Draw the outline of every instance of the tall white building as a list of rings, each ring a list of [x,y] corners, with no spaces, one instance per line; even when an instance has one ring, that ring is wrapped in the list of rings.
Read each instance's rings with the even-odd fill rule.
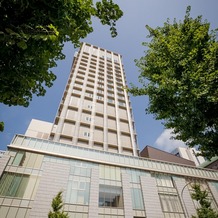
[[[53,129],[50,138],[55,141],[107,151],[137,156],[138,154],[138,149],[136,141],[136,136],[129,97],[127,93],[123,88],[126,87],[126,79],[121,59],[121,55],[86,43],[84,43],[79,52],[75,55],[69,79],[55,120]]]
[[[188,165],[144,158],[138,156],[138,150],[131,108],[128,95],[123,89],[126,84],[120,55],[95,46],[84,43],[74,59],[69,79],[54,123],[36,120],[32,120],[25,134],[14,136],[5,153],[0,160],[0,218],[47,218],[51,205],[52,199],[59,191],[63,191],[63,210],[68,213],[70,218],[188,218],[195,214],[198,204],[191,198],[192,188],[191,184],[196,182],[201,184],[201,188],[208,191],[208,197],[211,201],[212,207],[217,210],[218,196],[218,171],[198,168]]]

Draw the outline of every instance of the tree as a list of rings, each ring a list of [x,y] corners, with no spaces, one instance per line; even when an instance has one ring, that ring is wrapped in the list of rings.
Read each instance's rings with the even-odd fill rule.
[[[52,210],[54,211],[50,211],[48,215],[48,218],[67,218],[69,217],[67,213],[62,210],[61,210],[63,206],[62,193],[62,191],[61,191],[53,198],[52,203]]]
[[[134,95],[149,95],[149,105],[146,111],[154,114],[157,120],[164,120],[164,124],[166,128],[172,128],[175,134],[175,139],[182,140],[190,147],[199,146],[202,155],[209,158],[218,154],[218,134],[217,130],[218,126],[218,44],[216,36],[217,30],[210,30],[210,23],[203,21],[201,15],[194,19],[190,17],[190,5],[187,9],[185,17],[183,21],[177,22],[176,20],[171,24],[169,19],[164,23],[163,27],[157,27],[156,29],[146,26],[150,34],[151,41],[143,44],[147,49],[144,56],[135,61],[140,70],[139,80],[142,84],[142,87],[137,87],[133,85],[127,90]]]
[[[49,1],[43,0],[22,1],[16,0],[2,0],[0,4],[0,95],[0,102],[9,106],[16,105],[27,107],[32,99],[33,95],[41,96],[45,95],[46,91],[45,87],[51,87],[56,77],[50,69],[56,66],[56,61],[64,58],[62,51],[63,46],[65,42],[70,41],[76,46],[80,45],[79,40],[85,37],[93,31],[91,17],[97,17],[103,25],[109,25],[112,37],[117,35],[116,27],[116,22],[123,14],[118,5],[114,4],[112,0],[103,0],[94,5],[92,0],[53,0]],[[0,129],[4,128],[2,124]]]
[[[197,210],[197,217],[196,216],[192,216],[192,218],[214,218],[218,218],[218,213],[214,211],[211,207],[211,203],[209,199],[208,198],[208,192],[205,190],[201,190],[200,185],[201,184],[194,183],[196,184],[192,185],[192,188],[194,192],[191,195],[192,199],[196,200],[200,205],[199,209],[198,207]]]

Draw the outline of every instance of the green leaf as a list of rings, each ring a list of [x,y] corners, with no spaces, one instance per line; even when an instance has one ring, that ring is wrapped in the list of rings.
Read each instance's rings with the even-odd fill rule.
[[[25,41],[21,41],[17,43],[17,45],[18,47],[23,49],[23,50],[27,49],[27,45]]]
[[[0,130],[1,132],[4,131],[4,122],[0,122]]]

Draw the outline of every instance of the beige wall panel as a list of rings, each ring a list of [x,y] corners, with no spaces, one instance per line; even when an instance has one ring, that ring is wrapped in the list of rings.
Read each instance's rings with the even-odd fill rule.
[[[89,100],[85,99],[83,102],[83,108],[86,109],[90,109],[90,111],[92,106],[93,108],[93,102]]]
[[[115,129],[117,129],[116,124],[116,120],[109,118],[108,117],[107,124],[108,124],[108,128]]]
[[[95,129],[94,130],[94,141],[103,142],[103,130]]]
[[[64,123],[63,128],[62,134],[63,133],[65,135],[67,135],[72,136],[74,132],[75,126],[73,123]]]
[[[78,112],[74,110],[70,109],[67,110],[66,118],[71,120],[75,120],[77,118]]]
[[[120,122],[120,129],[121,131],[130,132],[129,128],[129,124],[128,123]]]
[[[80,102],[79,98],[75,96],[71,96],[70,103],[69,105],[71,106],[75,106],[78,107],[80,103]]]
[[[121,134],[121,138],[122,146],[125,147],[131,147],[129,148],[133,147],[131,145],[131,140],[130,136]]]
[[[117,139],[117,134],[114,132],[108,132],[108,143],[111,144],[116,144],[117,145],[118,144]]]
[[[95,111],[98,112],[103,113],[103,108],[104,110],[103,105],[103,104],[96,102],[95,105]]]
[[[127,111],[124,109],[119,108],[118,113],[119,113],[119,117],[123,119],[127,119]]]
[[[107,114],[113,116],[115,116],[116,112],[115,114],[115,108],[111,106],[108,105],[107,108]]]
[[[95,116],[94,120],[94,124],[98,126],[103,126],[103,117],[99,116]]]
[[[89,136],[85,136],[84,134],[85,132],[90,134],[90,128],[82,126],[80,126],[79,129],[79,137],[87,139],[89,138]]]

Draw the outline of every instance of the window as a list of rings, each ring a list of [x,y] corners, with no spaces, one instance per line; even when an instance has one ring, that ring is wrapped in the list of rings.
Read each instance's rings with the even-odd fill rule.
[[[113,87],[109,86],[108,85],[108,90],[113,90]]]
[[[91,136],[90,135],[90,133],[86,132],[85,131],[83,135],[87,137]]]
[[[98,89],[97,92],[103,94],[103,90]]]
[[[91,121],[91,117],[85,117],[86,122],[87,121]]]
[[[99,96],[97,96],[98,101],[99,100],[103,100],[103,97]]]
[[[92,105],[88,105],[88,108],[91,109],[92,109]]]
[[[17,166],[22,166],[26,167],[39,169],[41,166],[43,159],[44,156],[43,155],[27,152],[22,151],[18,151],[12,163],[12,165]]]
[[[172,187],[174,187],[173,184],[172,180],[170,176],[161,174],[157,174],[156,176],[157,186]]]
[[[159,196],[163,213],[164,213],[164,217],[168,218],[169,217],[178,217],[183,218],[185,217],[180,200],[178,196],[177,191],[174,186],[172,178],[170,175],[160,174],[156,174],[155,177],[156,177],[156,181],[158,188]]]
[[[143,201],[141,189],[137,188],[132,188],[131,191],[132,197],[132,201],[133,209],[144,210],[144,206]]]
[[[113,84],[113,82],[112,81],[108,81],[108,84]]]
[[[93,94],[85,92],[87,93],[84,94],[88,97],[93,97]]]
[[[163,194],[159,194],[160,199],[163,212],[166,213],[182,213],[183,215],[183,212],[181,204],[179,199],[177,195],[171,195]]]
[[[118,167],[111,166],[105,165],[100,165],[99,171],[99,175],[100,179],[108,180],[121,181],[121,169]]]
[[[110,96],[114,96],[115,95],[111,92],[106,93]]]
[[[72,178],[74,179],[68,182],[68,186],[66,200],[67,203],[75,204],[79,204],[88,205],[89,203],[90,184],[90,182],[85,179],[84,179],[80,177],[76,177],[76,176]]]
[[[4,173],[1,179],[0,184],[0,196],[4,196],[19,197],[23,197],[29,180],[29,176],[15,173]]]
[[[121,106],[125,107],[125,102],[119,101],[118,100],[118,104]]]
[[[114,100],[112,99],[108,99],[108,103],[114,103]]]
[[[102,207],[116,207],[123,208],[123,201],[122,188],[118,186],[114,186],[106,185],[101,184],[100,186],[99,184],[99,206]]]

